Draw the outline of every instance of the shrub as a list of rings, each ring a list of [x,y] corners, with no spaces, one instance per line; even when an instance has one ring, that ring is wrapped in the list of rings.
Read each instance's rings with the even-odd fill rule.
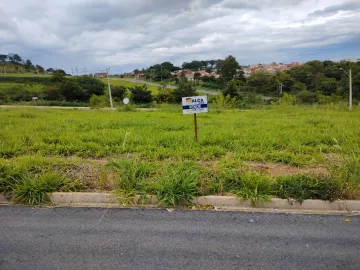
[[[178,103],[181,102],[182,98],[182,97],[197,96],[196,89],[191,82],[188,82],[184,80],[180,80],[178,84],[178,86],[173,92],[174,102]]]
[[[309,90],[303,90],[296,94],[296,99],[299,103],[308,104],[312,104],[318,102],[318,98],[316,93],[308,91]]]
[[[151,91],[149,90],[147,90],[147,86],[145,85],[141,86],[137,86],[130,88],[129,89],[131,93],[131,99],[134,103],[139,104],[150,103],[152,102],[152,98]]]
[[[170,102],[174,99],[173,95],[173,91],[164,85],[158,87],[158,92],[159,92],[157,96],[156,97],[156,101],[159,103],[165,103]]]
[[[92,108],[102,108],[107,106],[107,101],[106,96],[100,96],[92,95],[90,99],[89,106]]]
[[[224,109],[234,109],[236,106],[237,100],[235,97],[233,98],[230,97],[230,95],[225,96],[221,93],[219,93],[212,101],[213,105],[214,104],[217,111],[220,111]]]
[[[85,101],[89,101],[92,95],[96,95],[99,96],[104,95],[104,90],[105,84],[100,80],[90,76],[80,76],[73,79],[74,81],[80,88],[82,90],[83,96],[81,100]]]
[[[61,91],[57,85],[45,85],[42,90],[43,98],[46,100],[51,100],[53,101],[58,100],[62,100],[63,98],[61,94]]]
[[[113,97],[115,101],[122,101],[125,97],[127,92],[127,88],[124,86],[111,86],[111,91],[112,97]]]
[[[286,93],[284,93],[284,94],[276,103],[276,104],[281,105],[295,105],[296,103],[296,97],[290,94]]]

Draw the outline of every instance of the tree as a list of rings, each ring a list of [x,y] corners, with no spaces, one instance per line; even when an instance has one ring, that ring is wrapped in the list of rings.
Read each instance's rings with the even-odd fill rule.
[[[325,78],[320,82],[320,86],[318,90],[320,90],[322,94],[327,95],[331,95],[336,93],[338,86],[338,84],[335,78]]]
[[[173,99],[173,93],[171,89],[168,88],[167,89],[165,84],[162,84],[162,85],[158,87],[158,95],[156,97],[157,102],[160,103],[164,103],[171,102]]]
[[[196,89],[191,82],[188,82],[184,80],[180,80],[176,89],[173,90],[174,101],[178,103],[181,102],[183,96],[184,97],[196,96]]]
[[[201,73],[197,72],[194,73],[194,79],[196,83],[200,78],[201,76]]]
[[[30,71],[30,70],[34,69],[34,65],[32,63],[29,59],[27,59],[24,65],[24,67],[26,71]]]
[[[307,88],[305,84],[301,82],[297,82],[299,81],[296,82],[292,85],[291,90],[292,93],[296,93],[307,90]]]
[[[239,75],[240,67],[239,63],[236,60],[236,58],[230,55],[223,61],[219,67],[219,69],[218,71],[221,76],[221,77],[225,84],[232,79],[238,76]]]
[[[239,97],[240,87],[241,83],[240,81],[236,79],[232,79],[232,80],[228,82],[226,88],[223,89],[223,93],[224,97],[229,96],[231,97],[229,98]]]
[[[0,54],[0,61],[3,62],[4,62],[8,59],[8,55],[2,54]]]
[[[55,71],[54,70],[53,68],[49,68],[45,71],[49,74],[51,74]]]
[[[277,92],[278,83],[276,78],[270,73],[269,72],[260,70],[252,73],[250,75],[247,79],[247,83],[251,88],[254,92],[265,94],[271,94]]]
[[[78,85],[82,91],[83,95],[81,100],[84,101],[88,101],[92,95],[95,95],[100,96],[104,94],[104,89],[105,85],[102,81],[90,76],[79,76],[74,79],[74,82],[78,84]]]
[[[66,81],[65,74],[62,74],[64,73],[54,71],[52,74],[50,81],[52,83],[62,83]]]
[[[64,70],[60,69],[55,69],[57,70],[53,71],[53,73],[60,74],[64,75],[65,77],[66,73]]]
[[[39,73],[44,73],[45,71],[45,70],[42,66],[38,65],[36,65],[36,69],[37,69]]]
[[[59,89],[61,94],[67,102],[68,101],[84,101],[84,102],[89,100],[89,98],[86,99],[86,98],[82,90],[76,82],[72,80],[67,79],[67,80],[61,83],[59,83]]]
[[[291,88],[295,82],[295,80],[289,73],[285,72],[281,72],[277,75],[277,79],[283,86],[283,91],[288,92],[289,92]]]
[[[143,85],[141,86],[137,86],[130,88],[129,89],[131,93],[131,99],[134,103],[139,104],[145,104],[150,103],[152,102],[152,98],[151,91],[147,89],[147,85]]]
[[[17,54],[10,54],[9,53],[8,58],[11,62],[17,63],[21,63],[22,62],[22,58]]]
[[[197,61],[195,60],[191,62],[190,63],[186,62],[183,63],[182,68],[185,69],[196,70],[200,70],[205,67],[206,67],[208,63],[206,62],[208,61]]]
[[[115,100],[119,101],[124,99],[126,95],[127,89],[125,86],[119,85],[121,86],[111,86],[111,92],[112,96]]]

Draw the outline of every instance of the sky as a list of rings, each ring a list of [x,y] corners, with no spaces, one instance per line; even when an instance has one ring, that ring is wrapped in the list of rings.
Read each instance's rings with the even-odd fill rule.
[[[47,68],[61,68],[69,72],[93,72],[108,68],[114,73],[128,72],[136,68],[145,68],[158,63],[169,61],[177,65],[194,60],[222,59],[229,55],[234,55],[241,65],[260,63],[323,60],[360,59],[360,0],[40,0],[0,0],[0,54],[17,53],[25,59],[31,59],[34,64],[39,64]]]

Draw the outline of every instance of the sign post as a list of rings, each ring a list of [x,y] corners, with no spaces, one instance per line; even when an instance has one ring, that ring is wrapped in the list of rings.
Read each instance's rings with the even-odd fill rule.
[[[183,114],[194,114],[194,123],[195,137],[195,141],[198,142],[197,121],[197,113],[204,113],[208,112],[207,97],[205,96],[197,96],[193,97],[184,97],[182,98],[182,102]]]

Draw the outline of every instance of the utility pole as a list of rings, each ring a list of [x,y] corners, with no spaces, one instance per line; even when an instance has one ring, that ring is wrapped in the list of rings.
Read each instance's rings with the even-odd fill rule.
[[[352,107],[352,71],[350,68],[349,73],[349,108],[351,111]]]
[[[349,109],[352,110],[352,71],[350,67],[349,72],[348,74],[343,68],[340,68],[340,70],[343,70],[345,74],[349,77]]]
[[[111,90],[109,78],[109,68],[106,69],[107,73],[107,79],[109,94],[110,104],[111,108],[113,108],[113,104],[112,99]]]
[[[78,72],[77,66],[76,69],[77,77],[79,75]]]

